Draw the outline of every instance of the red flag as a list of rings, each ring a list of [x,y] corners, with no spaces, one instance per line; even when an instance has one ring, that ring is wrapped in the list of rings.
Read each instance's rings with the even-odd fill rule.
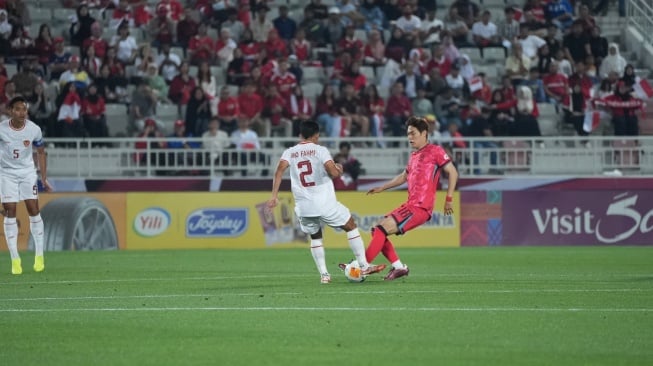
[[[641,99],[649,99],[653,97],[653,88],[646,79],[640,79],[633,87],[636,96]]]
[[[596,110],[587,110],[585,114],[584,120],[583,129],[585,132],[590,133],[598,127],[600,123],[600,112]]]
[[[481,77],[477,76],[473,76],[469,81],[469,84],[470,92],[473,93],[483,88],[483,83]]]

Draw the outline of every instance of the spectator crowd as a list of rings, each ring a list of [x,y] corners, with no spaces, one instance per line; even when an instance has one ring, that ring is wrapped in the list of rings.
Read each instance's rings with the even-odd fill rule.
[[[30,99],[30,117],[43,128],[46,137],[102,137],[119,134],[144,138],[170,136],[179,140],[158,147],[188,149],[204,146],[215,150],[208,156],[222,164],[234,159],[260,162],[266,159],[258,153],[260,136],[297,136],[299,121],[314,117],[329,137],[367,136],[378,137],[376,145],[385,147],[383,136],[405,136],[404,122],[409,115],[423,115],[431,122],[434,138],[453,137],[452,150],[467,148],[462,136],[540,136],[538,103],[553,103],[580,137],[596,131],[618,135],[638,135],[638,110],[642,108],[640,80],[616,44],[607,42],[593,15],[605,11],[606,1],[532,0],[506,6],[500,17],[471,0],[448,0],[446,10],[440,13],[435,0],[340,0],[326,5],[320,0],[297,2],[254,0],[113,0],[63,1],[61,5],[77,9],[62,32],[42,23],[37,34],[29,35],[31,2],[24,0],[0,0],[0,115],[7,116],[5,103],[18,93]],[[491,48],[500,49],[505,67],[497,81],[478,71],[470,50],[478,48],[483,59]],[[107,104],[126,104],[128,120],[127,131],[117,131],[106,121]],[[177,106],[179,113],[170,130],[157,111],[166,105]],[[587,112],[595,110],[605,111],[604,123],[587,128]],[[319,90],[306,90],[316,71],[322,84]],[[187,137],[203,137],[200,144],[185,143]],[[16,65],[16,74],[7,75],[8,64]],[[248,153],[222,154],[229,148]],[[142,162],[149,157],[139,154],[136,159]]]

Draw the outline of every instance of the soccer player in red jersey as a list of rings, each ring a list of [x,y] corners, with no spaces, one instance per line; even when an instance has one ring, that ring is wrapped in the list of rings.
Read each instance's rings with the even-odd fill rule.
[[[409,275],[409,268],[401,262],[388,236],[394,234],[401,235],[412,229],[416,228],[430,220],[435,202],[435,195],[441,171],[447,172],[449,183],[444,208],[445,215],[451,215],[453,211],[453,195],[458,179],[458,173],[449,156],[441,146],[428,143],[429,124],[425,118],[413,116],[407,120],[407,135],[410,145],[414,150],[411,154],[407,167],[402,173],[383,185],[370,189],[366,194],[375,194],[400,185],[407,182],[408,194],[408,200],[396,209],[385,216],[373,230],[372,239],[366,251],[366,259],[370,263],[381,251],[393,266],[384,279],[391,280]]]

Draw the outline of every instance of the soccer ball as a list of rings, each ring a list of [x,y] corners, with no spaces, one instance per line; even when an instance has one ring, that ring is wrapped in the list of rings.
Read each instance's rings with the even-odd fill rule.
[[[361,268],[359,264],[356,260],[352,260],[345,268],[344,272],[347,279],[351,282],[359,283],[365,281],[365,280],[367,276],[361,274]]]

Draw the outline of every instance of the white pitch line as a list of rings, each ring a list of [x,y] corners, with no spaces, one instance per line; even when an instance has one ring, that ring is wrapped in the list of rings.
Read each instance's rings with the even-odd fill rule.
[[[191,281],[224,280],[242,280],[274,277],[275,278],[295,278],[314,277],[315,275],[311,273],[301,274],[283,274],[275,273],[273,274],[227,276],[182,277],[140,278],[112,279],[94,279],[84,280],[74,279],[68,280],[38,281],[10,281],[0,282],[0,286],[17,285],[50,284],[54,285],[61,284],[83,284],[106,283],[137,282]],[[596,274],[557,274],[535,273],[517,273],[513,274],[499,275],[490,278],[497,281],[515,281],[517,278],[520,282],[526,276],[529,280],[535,280],[549,278],[563,278],[567,279],[572,278],[596,277]],[[452,273],[426,273],[422,274],[411,274],[411,278],[469,278],[478,277],[486,281],[488,274],[482,273],[462,273],[458,274]],[[639,274],[618,274],[610,275],[600,274],[604,277],[615,278],[653,278],[653,274]],[[608,281],[600,281],[592,283],[612,283]]]
[[[348,294],[363,295],[385,295],[415,293],[418,294],[462,294],[467,293],[480,294],[525,293],[559,293],[576,292],[583,293],[604,292],[613,293],[636,292],[646,292],[653,291],[653,289],[639,289],[633,288],[631,289],[527,289],[489,290],[418,290],[396,291],[328,291],[324,292],[320,291],[314,293],[321,296],[326,295],[344,295]],[[72,301],[95,300],[145,299],[192,297],[207,297],[211,298],[229,296],[239,296],[243,297],[250,296],[289,296],[304,295],[308,293],[296,292],[282,292],[266,293],[262,292],[238,293],[223,293],[203,294],[162,294],[140,295],[86,296],[56,297],[14,298],[0,298],[0,302],[21,301]]]
[[[644,313],[653,312],[653,308],[499,308],[495,307],[487,308],[443,307],[421,307],[417,308],[399,307],[390,307],[386,308],[376,307],[265,307],[154,307],[132,308],[105,308],[89,308],[35,309],[0,309],[0,313],[29,313],[80,312],[172,312],[195,311],[303,311],[307,312],[326,311],[379,312],[491,312],[603,312],[626,313]]]

